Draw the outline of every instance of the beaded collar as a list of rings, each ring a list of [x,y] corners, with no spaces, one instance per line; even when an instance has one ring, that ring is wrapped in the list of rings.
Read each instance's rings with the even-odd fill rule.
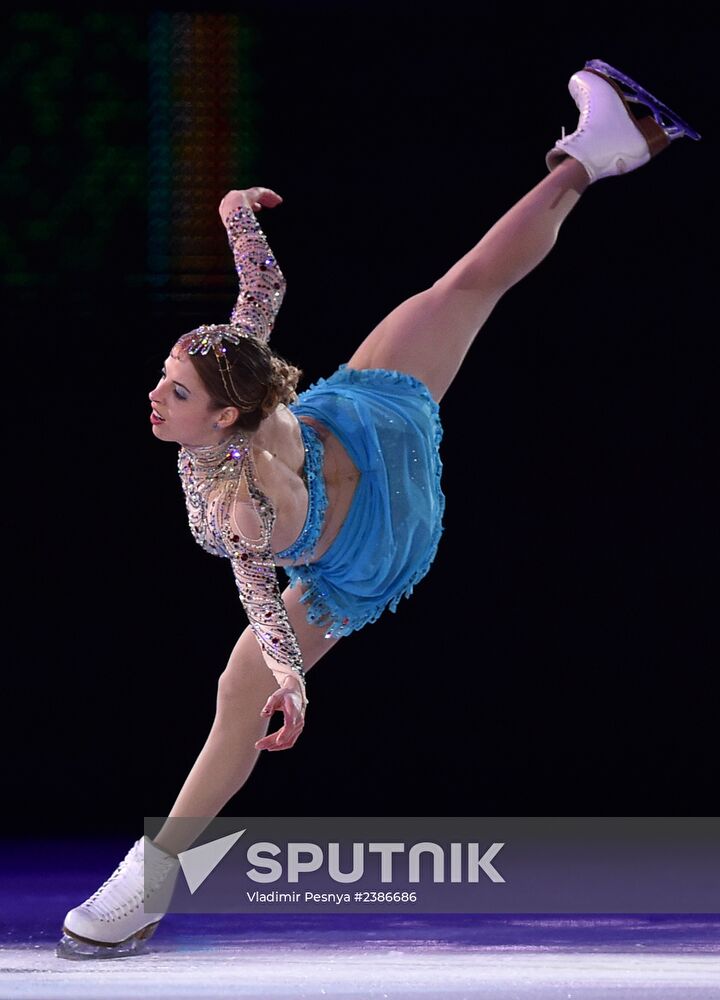
[[[237,435],[217,444],[193,447],[181,446],[180,456],[189,460],[193,475],[198,479],[224,479],[236,476],[238,465],[249,453],[251,446],[248,438],[241,435]]]

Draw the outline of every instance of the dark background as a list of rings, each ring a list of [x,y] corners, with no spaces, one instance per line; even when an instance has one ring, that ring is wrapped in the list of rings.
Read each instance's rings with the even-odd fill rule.
[[[583,17],[544,6],[529,18],[508,5],[478,6],[473,14],[421,6],[236,4],[231,11],[250,31],[251,149],[229,187],[268,186],[283,195],[284,205],[259,219],[289,283],[271,343],[304,371],[301,389],[333,370],[396,304],[435,281],[515,202],[546,175],[545,153],[578,119],[566,82],[590,57],[602,58],[639,80],[701,131],[703,142],[680,141],[645,168],[592,186],[568,219],[552,254],[497,305],[442,405],[445,527],[435,564],[408,602],[337,645],[308,676],[310,706],[303,736],[292,751],[263,755],[243,790],[224,809],[226,815],[702,815],[713,811],[718,777],[715,704],[717,505],[714,492],[717,359],[713,209],[716,170],[712,55],[703,10],[685,5],[669,25],[638,11]],[[217,261],[211,294],[187,294],[171,274],[161,295],[150,271],[149,233],[157,166],[149,161],[150,12],[5,14],[1,30],[9,51],[2,77],[7,118],[2,171],[2,220],[5,441],[6,656],[3,675],[4,805],[14,832],[138,834],[144,816],[166,815],[204,742],[213,718],[217,679],[245,622],[228,565],[204,553],[190,537],[175,464],[177,448],[152,439],[146,398],[171,343],[198,322],[225,322],[235,298],[235,277],[221,224],[213,216],[209,252]]]

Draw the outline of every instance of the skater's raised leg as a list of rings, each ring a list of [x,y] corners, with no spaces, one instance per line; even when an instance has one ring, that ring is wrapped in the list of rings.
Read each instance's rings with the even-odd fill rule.
[[[455,377],[473,341],[502,295],[542,261],[555,243],[561,225],[591,182],[631,172],[649,161],[679,137],[700,138],[686,123],[624,74],[595,59],[586,68],[572,76],[568,88],[581,114],[577,131],[557,141],[546,155],[546,167],[552,172],[512,207],[466,255],[429,288],[411,297],[390,313],[365,339],[347,363],[351,368],[382,367],[406,372],[423,380],[438,403]],[[651,114],[637,118],[633,107],[644,107]]]
[[[539,183],[506,213],[469,252],[458,261],[431,287],[411,297],[396,308],[372,331],[348,362],[349,367],[360,368],[382,367],[408,372],[424,381],[436,402],[440,401],[455,377],[473,341],[501,297],[515,284],[538,265],[555,244],[561,225],[591,182],[580,162],[569,157]]]

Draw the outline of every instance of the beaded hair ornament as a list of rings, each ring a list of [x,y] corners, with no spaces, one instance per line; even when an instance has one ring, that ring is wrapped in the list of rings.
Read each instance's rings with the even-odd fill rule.
[[[235,345],[239,344],[242,337],[251,338],[250,334],[246,333],[238,326],[226,324],[212,324],[201,326],[181,337],[177,342],[178,346],[190,355],[199,354],[206,356],[212,348],[217,360],[224,387],[228,397],[242,410],[248,411],[254,409],[256,404],[250,401],[242,399],[237,390],[233,381],[230,367],[227,360],[227,349],[221,341],[225,340]]]

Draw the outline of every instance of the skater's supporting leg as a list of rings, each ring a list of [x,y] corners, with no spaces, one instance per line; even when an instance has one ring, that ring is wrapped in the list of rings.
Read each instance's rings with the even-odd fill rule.
[[[167,819],[154,841],[145,835],[136,842],[110,878],[92,896],[66,914],[62,938],[55,953],[60,957],[75,958],[119,957],[137,953],[157,927],[168,906],[180,865],[174,856],[189,848],[230,798],[243,785],[258,758],[257,741],[277,743],[277,732],[289,747],[297,735],[297,729],[278,730],[278,716],[271,717],[272,733],[267,737],[268,718],[259,714],[277,685],[266,664],[254,635],[248,627],[239,639],[219,683],[216,717],[210,734]],[[301,585],[284,590],[283,598],[303,655],[306,672],[340,639],[324,639],[326,628],[309,624],[305,618],[307,606],[300,603],[305,588]],[[148,905],[142,908],[137,903],[138,897]]]
[[[176,854],[189,848],[224,806],[243,786],[253,769],[261,751],[255,748],[255,743],[265,736],[271,724],[273,735],[282,725],[282,717],[276,713],[270,720],[260,715],[263,705],[278,685],[263,659],[256,639],[249,627],[241,635],[232,652],[227,667],[219,679],[215,720],[207,739],[154,843],[168,852]],[[301,585],[283,591],[283,598],[303,655],[303,664],[306,674],[340,639],[325,639],[326,628],[308,624],[306,617],[307,606],[299,603],[305,589]]]
[[[428,289],[413,296],[398,306],[368,335],[347,364],[354,368],[383,367],[407,372],[421,379],[427,384],[434,399],[439,402],[458,371],[473,340],[503,294],[538,265],[553,247],[562,224],[590,182],[583,166],[571,157],[560,164],[507,212],[476,245]]]

